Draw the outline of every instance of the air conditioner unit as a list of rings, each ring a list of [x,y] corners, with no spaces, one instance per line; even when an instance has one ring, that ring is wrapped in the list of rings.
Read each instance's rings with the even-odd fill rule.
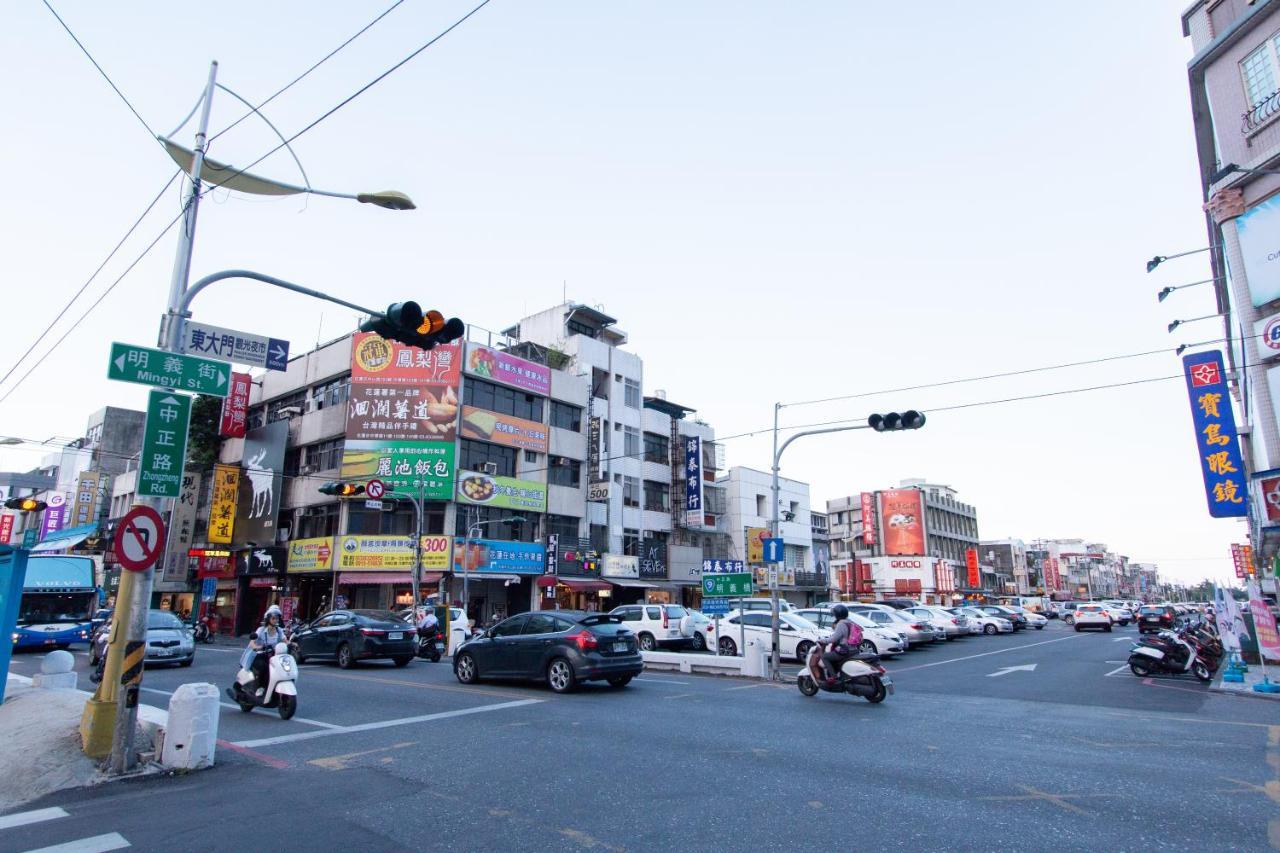
[[[485,462],[480,466],[483,473],[492,476],[497,474],[497,464],[493,462]]]

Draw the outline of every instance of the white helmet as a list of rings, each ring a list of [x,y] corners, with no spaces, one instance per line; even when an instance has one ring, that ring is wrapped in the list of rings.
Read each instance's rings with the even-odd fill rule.
[[[274,614],[282,619],[283,615],[279,605],[271,604],[264,614],[263,619],[265,621],[269,617]]]

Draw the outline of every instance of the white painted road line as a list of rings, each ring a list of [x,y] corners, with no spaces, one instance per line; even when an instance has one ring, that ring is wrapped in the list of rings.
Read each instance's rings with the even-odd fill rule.
[[[67,817],[68,813],[61,808],[53,807],[0,816],[0,830]]]
[[[1127,663],[1103,675],[1104,677],[1108,677],[1116,675],[1120,673],[1129,671],[1129,667]]]
[[[1003,653],[1020,650],[1037,646],[1069,640],[1078,639],[1083,635],[1073,634],[1068,636],[1034,643],[1000,649],[988,652],[908,667],[889,669],[890,674],[892,674],[926,668]]]
[[[292,721],[326,729],[338,729],[343,727],[336,724],[305,718],[301,718],[294,716]],[[155,688],[141,687],[140,690],[146,692],[169,696],[173,696],[173,691],[168,691]],[[240,711],[239,706],[228,702],[219,702],[220,707]],[[274,709],[265,709],[269,711]]]
[[[25,853],[100,853],[127,848],[132,845],[118,833],[109,833],[51,846],[30,850]]]
[[[681,685],[687,685],[691,682],[673,680],[664,678],[644,677],[637,677],[632,680],[638,682],[640,682]]]
[[[547,700],[535,699],[527,699],[418,716],[340,727],[312,732],[306,732],[261,739],[234,742],[234,746],[251,749],[336,735],[367,731],[439,720],[542,703]]]

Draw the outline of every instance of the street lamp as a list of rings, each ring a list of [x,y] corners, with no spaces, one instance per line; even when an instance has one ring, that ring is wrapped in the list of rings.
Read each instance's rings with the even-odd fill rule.
[[[1222,312],[1184,320],[1175,320],[1168,324],[1167,331],[1171,333],[1180,326],[1185,324],[1224,316]]]
[[[1158,255],[1146,262],[1146,270],[1149,274],[1156,269],[1159,265],[1165,261],[1211,250],[1217,247],[1213,245],[1199,249],[1186,251],[1165,256]]]
[[[1201,285],[1217,281],[1219,279],[1213,278],[1203,280],[1176,286],[1167,286],[1157,293],[1157,298],[1159,302],[1163,302],[1170,294],[1177,290]]]
[[[496,519],[492,519],[481,522],[471,522],[468,526],[466,535],[464,539],[464,547],[462,556],[463,576],[464,583],[462,608],[465,620],[467,616],[469,600],[469,565],[468,561],[470,546],[473,536],[473,531],[478,532],[487,525],[502,522],[508,522],[523,523],[526,519],[522,516],[518,516]]]

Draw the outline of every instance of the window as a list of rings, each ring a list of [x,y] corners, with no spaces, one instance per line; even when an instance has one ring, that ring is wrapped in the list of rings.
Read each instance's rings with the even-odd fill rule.
[[[636,380],[626,378],[624,381],[624,405],[631,408],[640,409],[640,383]]]
[[[1276,90],[1273,68],[1273,54],[1280,40],[1280,36],[1277,37],[1263,44],[1244,58],[1240,66],[1248,103],[1251,107],[1257,105]]]
[[[352,503],[349,507],[346,533],[358,535],[376,535],[380,534],[399,535],[412,535],[416,525],[415,512],[411,506],[399,505],[392,511],[368,509],[357,503]]]
[[[298,447],[287,448],[284,455],[283,470],[284,477],[294,477],[298,476],[301,463],[302,453],[302,448]]]
[[[533,542],[535,534],[537,515],[532,513],[523,513],[519,516],[524,521],[512,521],[513,514],[511,510],[503,508],[475,506],[460,506],[456,516],[455,536],[466,537],[469,523],[480,524],[479,531],[475,538],[479,538],[506,541],[516,541]]]
[[[550,412],[551,426],[569,430],[580,433],[583,412],[582,408],[552,400],[550,406]]]
[[[309,538],[328,537],[336,533],[339,515],[339,504],[338,502],[311,507],[303,511],[298,520],[299,533],[294,538],[298,539]]]
[[[661,434],[649,432],[645,432],[643,436],[644,442],[644,460],[661,464],[670,464],[669,438]]]
[[[622,622],[633,622],[640,621],[641,611],[639,607],[628,607],[616,612]]]
[[[581,463],[577,460],[556,456],[548,456],[548,484],[578,488],[581,484]]]
[[[530,450],[525,450],[524,455],[524,459],[526,463],[534,464],[538,463],[539,455],[536,451]]]
[[[348,399],[349,387],[349,378],[334,379],[327,383],[315,386],[312,390],[313,409],[318,410],[342,404]]]
[[[542,423],[545,399],[522,391],[467,377],[464,390],[464,403],[491,411]]]
[[[503,637],[512,636],[520,634],[526,622],[528,617],[524,615],[519,615],[499,624],[492,629],[492,636],[497,637]]]
[[[638,529],[624,528],[623,533],[623,554],[629,556],[638,556],[640,549],[640,538]]]
[[[340,468],[344,439],[339,438],[307,446],[306,464],[314,468],[318,471],[333,470]]]
[[[516,457],[517,453],[516,449],[463,438],[460,443],[459,468],[476,471],[483,471],[483,465],[490,461],[497,466],[496,475],[511,477],[516,476]]]
[[[623,450],[624,454],[627,458],[639,458],[641,450],[640,447],[640,434],[637,428],[627,426],[624,429],[624,446]]]
[[[551,633],[558,630],[554,619],[549,615],[538,613],[531,614],[522,632],[524,635]]]
[[[762,517],[768,517],[767,508],[767,500],[765,495],[757,494],[756,497],[756,515]]]
[[[267,407],[267,423],[301,414],[305,411],[307,395],[305,388],[270,402]],[[282,413],[286,409],[296,409],[296,412]]]
[[[638,507],[640,504],[640,483],[638,478],[623,476],[623,506]]]
[[[742,624],[749,626],[771,628],[772,624],[771,615],[767,613],[747,613],[742,616]]]
[[[658,620],[662,618],[662,613],[660,608],[656,606],[647,606],[645,609],[646,617],[650,620]]]
[[[261,406],[257,406],[248,411],[246,419],[246,429],[255,429],[264,426],[265,407]]]
[[[557,535],[561,551],[568,550],[576,550],[579,536],[580,524],[580,519],[576,517],[547,514],[545,526],[547,535]]]
[[[599,368],[592,368],[592,396],[597,398],[608,399],[610,390],[608,380],[608,372]]]
[[[566,320],[565,327],[569,335],[581,335],[595,339],[598,330],[587,324],[571,316]]]
[[[669,483],[645,480],[643,484],[644,488],[644,509],[653,511],[670,512]]]

